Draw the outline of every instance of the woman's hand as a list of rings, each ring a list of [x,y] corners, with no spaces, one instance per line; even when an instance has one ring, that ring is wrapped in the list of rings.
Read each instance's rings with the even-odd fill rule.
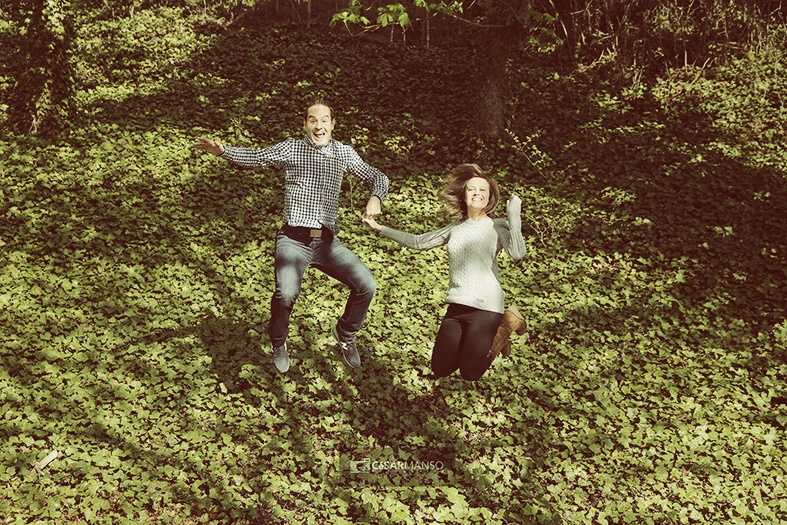
[[[509,217],[514,213],[518,216],[521,212],[521,208],[522,202],[520,198],[516,195],[512,195],[507,202],[506,208],[506,212]]]
[[[382,227],[381,225],[376,222],[374,218],[367,216],[362,219],[363,223],[375,231],[379,233],[381,231]]]

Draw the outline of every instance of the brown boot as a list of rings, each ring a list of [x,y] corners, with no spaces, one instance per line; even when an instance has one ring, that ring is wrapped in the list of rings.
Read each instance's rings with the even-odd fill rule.
[[[515,306],[511,304],[505,311],[501,322],[487,356],[494,358],[501,353],[505,356],[510,355],[510,344],[509,337],[512,332],[516,332],[519,335],[524,335],[526,328],[526,323],[524,318]]]

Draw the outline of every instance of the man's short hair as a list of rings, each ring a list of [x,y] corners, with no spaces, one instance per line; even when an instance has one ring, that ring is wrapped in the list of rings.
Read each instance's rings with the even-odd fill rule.
[[[304,115],[304,120],[308,119],[308,111],[312,106],[320,105],[324,106],[328,108],[330,112],[330,116],[331,120],[334,120],[334,113],[333,108],[323,97],[318,97],[311,100],[306,109]]]

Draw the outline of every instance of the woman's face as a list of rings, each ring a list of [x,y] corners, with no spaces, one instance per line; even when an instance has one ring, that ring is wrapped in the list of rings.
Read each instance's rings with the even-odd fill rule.
[[[486,179],[479,177],[475,177],[470,179],[469,179],[465,185],[465,201],[469,214],[472,210],[483,211],[489,205],[490,189],[488,181]]]

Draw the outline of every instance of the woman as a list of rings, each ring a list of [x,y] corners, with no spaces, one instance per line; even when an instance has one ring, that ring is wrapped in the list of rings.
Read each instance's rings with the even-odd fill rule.
[[[449,289],[445,300],[449,306],[440,326],[432,354],[431,367],[437,377],[446,377],[458,369],[464,379],[473,381],[481,378],[501,349],[506,354],[509,334],[514,330],[521,335],[524,331],[524,321],[514,307],[504,311],[504,294],[498,278],[497,256],[503,248],[515,260],[524,257],[526,250],[521,230],[521,200],[513,195],[506,205],[507,219],[495,218],[494,211],[500,197],[497,184],[476,164],[462,164],[452,170],[450,180],[439,196],[445,200],[448,213],[460,219],[433,232],[415,235],[380,225],[371,217],[364,218],[364,223],[380,234],[410,248],[420,250],[446,245],[449,261]]]

